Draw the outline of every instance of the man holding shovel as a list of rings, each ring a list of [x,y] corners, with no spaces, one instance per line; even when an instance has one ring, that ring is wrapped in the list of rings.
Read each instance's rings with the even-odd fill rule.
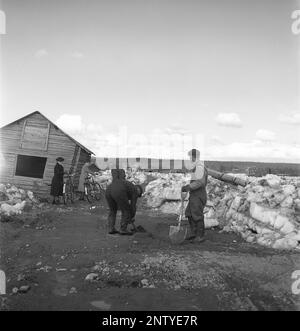
[[[207,200],[207,195],[206,190],[207,180],[208,174],[203,162],[200,159],[200,151],[193,149],[187,154],[190,156],[191,164],[190,169],[191,175],[191,179],[190,184],[186,185],[182,187],[182,192],[189,192],[189,201],[186,209],[185,214],[189,221],[191,231],[191,235],[186,239],[196,242],[203,242],[204,240],[205,225],[204,224],[204,210]]]

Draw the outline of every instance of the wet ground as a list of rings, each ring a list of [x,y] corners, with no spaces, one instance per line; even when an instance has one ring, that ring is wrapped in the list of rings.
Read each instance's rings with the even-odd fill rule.
[[[176,221],[176,217],[139,209],[136,221],[146,230],[129,237],[107,235],[106,222],[106,208],[100,204],[92,207],[87,202],[77,203],[72,207],[48,207],[41,211],[32,211],[14,220],[0,224],[1,256],[1,269],[7,273],[7,294],[0,296],[1,310],[300,310],[300,295],[292,294],[292,285],[294,281],[291,277],[293,271],[300,270],[300,254],[273,250],[247,243],[234,234],[220,233],[218,229],[207,231],[205,243],[186,243],[179,245],[171,244],[168,237],[169,225]],[[18,290],[23,286],[28,286],[22,294]],[[84,280],[88,274],[91,280]]]

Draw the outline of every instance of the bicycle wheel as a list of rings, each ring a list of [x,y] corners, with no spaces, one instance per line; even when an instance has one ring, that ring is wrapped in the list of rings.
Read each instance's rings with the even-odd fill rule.
[[[70,189],[69,196],[71,203],[74,203],[75,197],[75,191],[73,185],[70,185]]]
[[[71,191],[70,191],[71,189],[69,184],[65,184],[64,186],[63,195],[64,204],[67,205],[70,201],[73,202],[71,199]]]
[[[91,185],[90,184],[86,184],[88,185],[85,185],[85,195],[87,199],[88,202],[91,203],[92,203],[93,198],[92,193]]]
[[[63,196],[63,200],[65,205],[67,205],[68,204],[70,200],[69,193],[64,193]]]
[[[63,189],[63,202],[65,206],[67,203],[66,189],[66,185],[64,182]]]
[[[96,201],[97,199],[97,201],[101,200],[102,195],[102,191],[101,187],[98,183],[94,183],[93,186],[93,195]]]
[[[75,197],[74,187],[71,185],[70,184],[68,191],[67,197],[68,201],[71,201],[69,202],[74,203]]]

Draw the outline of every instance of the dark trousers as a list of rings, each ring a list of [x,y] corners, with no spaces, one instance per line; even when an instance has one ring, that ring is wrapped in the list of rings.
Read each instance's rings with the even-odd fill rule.
[[[205,195],[201,194],[197,194],[197,192],[193,193],[191,193],[189,198],[189,202],[185,212],[186,217],[188,218],[191,231],[191,236],[199,237],[203,237],[205,233],[204,214],[204,208],[207,200]]]
[[[188,218],[191,232],[191,236],[194,237],[203,237],[205,233],[205,231],[204,216],[203,219],[198,219],[200,220],[196,221],[191,217]]]
[[[127,227],[131,222],[131,209],[130,204],[126,195],[113,196],[110,194],[106,194],[106,198],[108,205],[110,212],[109,210],[108,223],[108,228],[109,232],[114,231],[115,227],[117,211],[121,209],[121,220],[120,225],[121,231],[127,231]]]

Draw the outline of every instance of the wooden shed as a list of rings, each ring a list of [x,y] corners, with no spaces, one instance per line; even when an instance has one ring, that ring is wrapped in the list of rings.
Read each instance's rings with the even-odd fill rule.
[[[80,174],[82,166],[90,157],[94,153],[64,132],[40,112],[36,111],[32,113],[0,128],[0,145],[2,156],[0,174],[0,182],[13,184],[21,188],[32,191],[39,196],[46,196],[50,194],[50,186],[53,175],[57,157],[62,156],[65,160],[63,164],[66,172],[71,170],[76,173],[74,180],[75,188],[77,188]]]

